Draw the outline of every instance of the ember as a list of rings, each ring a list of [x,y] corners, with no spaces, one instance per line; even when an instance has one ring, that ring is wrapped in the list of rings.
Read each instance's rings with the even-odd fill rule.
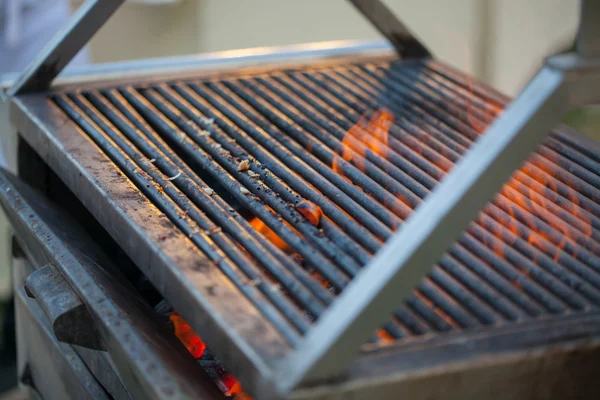
[[[299,213],[303,215],[309,222],[315,226],[319,227],[321,217],[323,213],[320,207],[309,201],[305,200],[297,204],[296,207]]]
[[[195,359],[200,359],[204,353],[206,349],[204,342],[198,337],[192,329],[177,313],[173,312],[170,316],[170,320],[173,324],[176,336],[180,340]],[[224,370],[220,381],[228,388],[229,393],[224,394],[228,396],[233,396],[237,400],[248,400],[252,398],[245,393],[244,393],[240,383],[237,379]]]
[[[170,319],[173,324],[176,336],[184,345],[187,349],[192,355],[196,359],[200,358],[204,352],[206,348],[205,344],[200,339],[194,332],[190,326],[177,314],[173,313],[170,317]]]
[[[388,153],[388,131],[394,121],[394,117],[392,113],[385,109],[374,112],[368,121],[364,116],[350,129],[342,141],[342,151],[340,155],[333,158],[332,169],[343,176],[342,170],[339,164],[339,156],[345,161],[350,161],[362,171],[365,169],[364,160],[368,151],[386,158]]]

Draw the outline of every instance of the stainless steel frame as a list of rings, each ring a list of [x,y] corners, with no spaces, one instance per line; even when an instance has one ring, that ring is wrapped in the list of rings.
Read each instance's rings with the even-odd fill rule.
[[[125,0],[87,0],[76,12],[70,20],[41,51],[34,61],[30,64],[9,91],[9,96],[48,89],[54,79],[67,65]]]
[[[379,32],[383,34],[394,47],[400,59],[421,59],[431,57],[431,53],[409,30],[393,13],[390,9],[385,6],[380,0],[349,0],[374,26]]]

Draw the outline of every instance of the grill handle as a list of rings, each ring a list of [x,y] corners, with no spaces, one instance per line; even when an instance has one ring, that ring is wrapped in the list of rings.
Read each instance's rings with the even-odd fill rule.
[[[106,351],[95,329],[94,324],[84,304],[54,265],[48,264],[29,275],[25,282],[25,290],[28,296],[36,300],[50,320],[56,338],[62,342],[95,350]]]

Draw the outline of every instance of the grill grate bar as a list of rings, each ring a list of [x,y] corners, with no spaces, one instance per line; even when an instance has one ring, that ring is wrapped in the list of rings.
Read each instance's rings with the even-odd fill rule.
[[[576,173],[585,180],[594,184],[600,183],[596,175],[583,169],[569,163],[555,152],[549,149],[545,146],[541,146],[538,152],[543,156],[534,155],[530,158],[529,163],[539,165],[545,171],[549,170],[556,171],[555,176],[560,177],[566,174],[568,177],[562,180],[576,185],[579,192],[583,194],[587,194],[589,198],[593,199],[597,196],[599,192],[570,173]],[[597,258],[586,250],[589,250],[597,254],[598,250],[598,244],[597,239],[593,236],[594,232],[587,234],[576,227],[562,224],[560,215],[555,216],[538,207],[535,212],[543,214],[545,221],[555,229],[550,229],[548,225],[543,225],[537,224],[531,225],[534,218],[528,210],[528,215],[523,222],[528,223],[531,228],[538,230],[542,229],[544,233],[549,235],[553,233],[556,240],[556,229],[562,230],[567,229],[569,235],[576,238],[576,243],[586,249],[578,257],[584,257],[588,263],[595,268],[597,267]],[[515,203],[519,205],[528,200],[521,195],[517,196],[516,202],[511,196],[506,196],[506,191],[500,195],[508,198]],[[542,206],[551,210],[556,210],[551,203],[547,202]],[[507,203],[502,199],[498,199],[497,202],[506,207]],[[571,251],[580,253],[581,249],[579,248]],[[523,170],[527,170],[530,166],[526,165]],[[560,238],[553,243],[560,243]],[[482,121],[475,121],[478,125]],[[562,169],[567,168],[569,171]]]
[[[394,337],[400,337],[401,335],[394,324],[388,323],[383,327]],[[213,102],[216,97],[210,93],[206,93],[199,88],[195,88],[197,92],[202,93],[208,98],[212,99]],[[224,121],[220,115],[216,113],[209,115],[212,117],[216,117],[216,121],[220,124]],[[446,300],[438,298],[438,300],[442,305]],[[454,311],[454,314],[460,315],[460,311]],[[440,323],[438,322],[433,325],[437,327]],[[221,143],[225,143],[226,140],[222,139]],[[467,319],[466,317],[463,317],[463,321]],[[445,306],[448,307],[447,301]],[[225,125],[223,125],[223,126],[225,130]],[[204,107],[201,108],[204,109]],[[401,322],[403,321],[398,321]]]
[[[315,226],[280,196],[291,193],[291,189],[274,175],[259,166],[255,168],[272,177],[272,183],[273,187],[269,187],[264,181],[256,183],[253,178],[245,173],[238,171],[239,160],[235,160],[228,150],[224,149],[222,144],[212,139],[212,137],[218,137],[225,138],[216,124],[203,122],[203,117],[197,117],[192,120],[186,120],[168,107],[166,99],[156,92],[149,90],[145,92],[147,98],[162,112],[173,121],[214,159],[218,161],[226,170],[259,198],[266,203],[282,216],[324,254],[332,260],[350,276],[354,276],[358,271],[360,266],[344,252],[340,252],[345,246],[337,246],[320,232]],[[206,135],[201,135],[194,123],[211,133],[210,137]],[[340,235],[340,240],[349,240],[345,234],[336,228],[336,232]],[[252,169],[258,162],[252,159],[250,163]],[[186,105],[186,110],[190,110]],[[301,197],[296,195],[296,199]]]
[[[451,86],[444,80],[436,79],[431,70],[424,65],[418,68],[403,68],[399,70],[394,69],[393,65],[387,68],[381,66],[370,64],[363,67],[376,71],[379,76],[387,76],[400,82],[405,86],[414,88],[431,102],[442,107],[450,107],[451,111],[454,115],[459,115],[463,121],[470,121],[473,115],[484,124],[490,124],[502,110],[502,108],[481,100],[480,98],[473,96],[471,92],[460,86]]]
[[[441,304],[444,302],[440,302],[440,306],[445,308],[446,309],[452,309],[453,306],[450,304],[446,302],[445,304]],[[231,84],[228,86],[232,87],[233,85]],[[301,110],[304,112],[306,112],[306,110]],[[260,91],[256,90],[257,93],[260,93],[258,92]],[[458,315],[456,314],[458,313],[454,312],[455,315]],[[276,103],[270,103],[274,105]],[[464,317],[463,320],[465,320]],[[313,115],[312,113],[311,116]]]
[[[424,188],[416,182],[414,178],[405,174],[401,170],[385,159],[369,151],[361,143],[354,143],[362,150],[353,150],[342,145],[341,140],[346,136],[346,132],[328,121],[316,110],[303,106],[299,100],[293,103],[289,102],[265,88],[245,80],[240,81],[268,102],[271,106],[276,107],[284,114],[315,138],[319,139],[329,147],[331,151],[342,154],[346,151],[352,153],[352,162],[355,166],[360,165],[366,175],[373,179],[386,190],[413,209],[419,202],[418,194],[425,195]],[[406,218],[410,212],[406,215],[400,215],[401,218]],[[251,97],[249,103],[254,103]],[[335,160],[336,164],[340,157]]]
[[[329,118],[333,118],[333,114],[328,113],[327,110],[326,106],[324,107],[323,108],[322,104],[320,108],[325,115]],[[299,95],[300,97],[302,92],[299,90],[297,86],[290,85],[295,94]],[[337,104],[330,98],[327,99],[331,102],[327,104],[332,106]],[[310,97],[306,95],[305,96],[301,96],[308,102],[310,101]],[[266,81],[266,79],[261,79],[261,83],[262,82]],[[313,102],[312,105],[317,105],[316,102]],[[279,80],[284,81],[281,78],[277,80]],[[340,107],[338,102],[338,104],[338,110]],[[356,121],[356,119],[353,120]],[[415,174],[412,175],[415,176]],[[309,86],[311,85],[306,85]]]
[[[600,196],[600,192],[595,188],[600,184],[600,180],[597,175],[580,167],[576,164],[570,163],[557,153],[544,145],[539,148],[537,153],[530,158],[529,163],[537,166],[541,169],[545,171],[549,169],[553,171],[554,177],[559,180],[570,185],[574,185],[578,192],[597,202]],[[465,119],[467,123],[472,122],[476,125],[485,126],[483,121],[477,119],[477,116],[471,116]],[[447,115],[439,119],[451,127],[453,119]],[[382,79],[379,75],[380,88],[386,87],[390,87],[388,80]],[[398,85],[391,85],[392,90],[398,89]],[[471,135],[466,136],[470,141],[478,137],[470,137]],[[368,83],[373,87],[373,82],[369,80]],[[453,136],[460,135],[457,131]],[[590,184],[595,186],[594,188]]]
[[[584,284],[581,280],[577,280],[575,276],[564,277],[564,274],[557,278],[565,280],[565,284],[560,284],[560,282],[554,280],[545,274],[536,275],[545,280],[548,284],[552,283],[549,290],[560,297],[566,303],[580,308],[582,303],[573,301],[569,293],[576,293],[565,285],[572,285],[572,280]],[[372,100],[367,101],[366,92],[362,94],[355,89],[352,94],[362,96],[361,100],[371,106],[376,107]],[[343,90],[352,88],[352,83],[345,79],[338,82],[338,87]],[[542,303],[546,303],[549,298],[546,296],[540,296],[540,292],[536,290],[531,292],[537,299],[542,301]],[[494,215],[502,220],[506,221],[506,218],[499,217],[509,217],[508,223],[512,223],[509,215],[505,215],[497,212]],[[372,92],[372,89],[362,88],[367,85],[361,85],[359,89],[370,90],[370,97],[376,97],[377,93]],[[487,216],[483,215],[479,218],[484,220],[484,225],[490,226],[490,221],[486,221]],[[507,228],[501,225],[491,224],[491,226],[496,226],[497,229],[506,230]],[[359,112],[365,113],[370,111],[374,111],[373,108],[369,109],[362,108]],[[509,247],[510,241],[503,244],[495,244],[498,246]],[[556,312],[560,312],[561,308],[554,305],[552,308]],[[401,99],[397,97],[393,97],[398,105],[401,101]],[[344,97],[339,90],[337,93],[342,100]],[[398,112],[397,107],[392,111]],[[495,253],[492,257],[498,257]],[[337,79],[337,76],[331,79]]]
[[[336,152],[327,146],[320,138],[312,137],[297,127],[294,121],[273,106],[261,98],[257,98],[237,87],[231,84],[227,87],[239,96],[277,126],[290,137],[325,163],[332,166],[335,162],[341,174],[351,180],[355,185],[360,187],[401,218],[408,216],[411,211],[410,207],[398,199],[399,193],[392,193],[382,188],[375,180],[359,171],[354,165],[338,157]],[[376,168],[363,159],[359,158],[368,172],[372,172]],[[388,183],[395,182],[389,177],[383,180]],[[338,143],[336,150],[340,152],[342,151]],[[337,143],[335,139],[326,141],[332,143]],[[315,131],[320,130],[311,124]]]
[[[398,169],[404,173],[397,173],[391,174],[399,183],[410,182],[404,174],[417,172],[416,171],[413,164],[403,155],[397,153],[395,148],[402,149],[393,137],[388,143],[384,143],[380,137],[373,133],[371,137],[378,142],[375,146],[375,152],[367,146],[361,143],[359,139],[353,135],[347,133],[352,131],[352,129],[358,121],[348,120],[343,119],[328,108],[314,96],[305,92],[303,96],[298,96],[303,100],[292,101],[295,96],[281,86],[265,78],[258,78],[257,81],[281,98],[293,105],[307,115],[310,115],[315,122],[319,123],[322,127],[333,126],[336,133],[336,137],[345,141],[351,146],[356,146],[356,152],[366,157],[370,162],[372,158],[381,161],[382,157],[376,153],[378,148],[385,149],[386,153],[382,159],[386,159]],[[435,186],[435,181],[428,176],[419,174],[415,179],[429,190]],[[424,195],[424,191],[412,186],[408,186],[416,195]],[[379,165],[384,172],[389,172],[386,165]],[[323,121],[330,121],[334,121],[324,126]],[[388,146],[394,151],[388,151]],[[296,91],[295,95],[300,94]]]
[[[374,201],[364,192],[333,171],[329,165],[325,164],[292,140],[282,134],[278,128],[258,113],[234,93],[222,85],[213,83],[207,83],[212,90],[206,92],[197,85],[192,85],[195,91],[207,98],[217,99],[222,98],[223,112],[228,114],[238,125],[253,134],[258,132],[258,135],[252,135],[269,149],[281,150],[273,153],[285,159],[288,164],[304,178],[324,194],[328,195],[339,207],[345,210],[351,210],[352,217],[364,225],[374,234],[383,239],[388,238],[391,232],[388,228],[392,228],[400,221],[387,209]],[[348,201],[346,196],[341,196],[339,190],[343,191],[347,196],[360,205],[363,209],[357,207]],[[250,124],[255,124],[268,134],[268,137],[256,130]],[[304,164],[296,162],[296,157],[306,163],[310,167],[305,169]],[[280,145],[276,145],[274,141],[278,141]],[[226,109],[229,105],[233,109]],[[380,225],[384,223],[387,227]],[[379,221],[370,216],[376,217]]]
[[[321,303],[328,304],[334,299],[322,286],[317,284],[313,279],[284,253],[262,237],[256,237],[251,226],[236,212],[216,196],[209,195],[203,189],[209,187],[195,174],[174,154],[165,154],[163,150],[167,146],[163,143],[159,143],[160,147],[150,144],[147,138],[153,138],[159,142],[148,126],[141,124],[141,130],[145,135],[139,135],[134,126],[129,123],[122,114],[114,111],[107,100],[94,93],[86,93],[86,98],[92,105],[108,119],[110,123],[114,126],[149,159],[156,160],[152,163],[166,176],[174,176],[181,170],[181,178],[172,181],[201,211],[205,213],[246,249],[283,287],[304,308],[316,317],[322,313],[324,308]],[[123,99],[120,95],[113,93],[106,96],[114,105],[119,104],[119,109],[124,109]],[[260,276],[252,276],[253,280],[265,280]],[[302,285],[306,286],[312,293],[308,292]],[[131,116],[135,111],[129,110]],[[214,225],[207,230],[215,229]],[[179,161],[176,166],[175,160]]]
[[[300,268],[289,256],[262,235],[257,235],[254,227],[219,196],[203,196],[204,190],[200,191],[194,190],[189,196],[198,205],[202,204],[205,212],[213,219],[222,225],[228,233],[241,243],[245,248],[249,249],[256,258],[260,259],[263,246],[271,252],[276,260],[282,262],[289,271],[317,296],[322,303],[328,305],[335,299],[332,294]],[[161,153],[155,153],[154,149],[149,146],[142,140],[140,144],[135,144],[140,148],[148,148],[146,154],[150,159],[154,158],[159,166],[163,164],[167,165],[171,161],[201,188],[210,187],[202,181],[178,155],[170,149],[166,143],[159,138],[117,91],[104,92],[107,99],[149,140],[159,149]],[[123,134],[129,133],[130,141],[140,137],[125,126]],[[230,223],[228,219],[232,219],[238,224]],[[255,247],[254,241],[259,242]],[[171,173],[176,169],[171,168]],[[107,112],[111,110],[107,107]],[[185,185],[181,186],[185,189]]]
[[[517,201],[506,194],[506,188],[496,199],[494,203],[498,205],[512,216],[515,216],[529,228],[541,233],[548,237],[554,245],[560,246],[564,239],[564,235],[559,234],[555,229],[565,230],[563,223],[550,213],[544,212],[544,210],[536,210],[538,213],[542,213],[555,222],[554,227],[552,227],[538,217],[534,217],[528,210],[520,210],[521,204],[528,199],[521,195],[517,195]],[[571,258],[562,255],[563,251],[571,254],[575,254],[589,265],[596,269],[598,262],[597,258],[586,249],[596,245],[578,230],[570,228],[567,224],[566,228],[569,234],[577,238],[577,241],[573,244],[569,241],[560,249],[561,255],[559,259],[565,260],[572,270],[574,270],[586,278],[597,282],[597,276],[589,271],[582,274],[580,273],[585,270],[576,265]],[[511,226],[510,216],[506,215],[502,215],[505,226]],[[567,283],[574,284],[567,277],[561,279]],[[544,247],[548,245],[545,239],[535,240],[544,243]],[[588,295],[597,302],[597,295],[594,296]],[[513,200],[512,204],[505,199]],[[496,213],[492,215],[496,217],[500,214]],[[547,263],[547,265],[552,265],[552,263]],[[541,250],[547,250],[545,247]]]
[[[183,210],[176,205],[173,199],[166,196],[161,186],[154,182],[144,174],[140,173],[139,167],[152,171],[155,167],[144,157],[137,158],[136,163],[115,144],[112,139],[104,136],[103,131],[95,122],[90,120],[79,107],[66,97],[59,96],[54,99],[58,106],[78,124],[81,128],[121,169],[136,185],[143,192],[167,215],[170,220],[184,232],[189,235],[196,246],[213,261],[214,261],[222,272],[238,287],[294,347],[299,341],[298,334],[288,325],[272,304],[258,288],[254,287],[248,279],[243,276],[237,265],[232,262],[214,243],[210,236],[202,231],[196,234],[190,235],[197,231],[197,223],[187,215],[183,214]],[[230,248],[232,254],[237,247],[231,243]],[[218,233],[213,235],[213,239],[223,234]],[[260,286],[264,287],[268,284],[264,281]],[[166,187],[171,191],[171,186],[165,183]]]
[[[199,95],[195,96],[179,87],[174,88],[192,105],[202,112],[209,113],[211,117],[222,122],[222,130],[236,140],[236,144],[229,145],[233,151],[242,154],[249,152],[271,171],[282,179],[293,188],[298,190],[302,196],[318,205],[326,215],[352,236],[357,241],[371,252],[376,251],[382,243],[374,237],[363,227],[339,208],[331,201],[301,179],[305,176],[300,177],[287,168],[282,162],[269,155],[262,146],[251,138],[244,136],[239,128],[243,128],[245,132],[251,131],[258,136],[262,134],[235,113],[231,107],[220,102],[219,94],[208,89],[204,89],[196,86],[194,90]],[[340,202],[345,206],[345,210],[353,215],[369,215],[355,203],[345,202],[343,196],[338,196]],[[376,225],[372,226],[386,239],[392,232],[373,219],[368,220]],[[363,250],[353,250],[352,252],[363,264],[371,257]],[[325,187],[332,196],[335,192],[335,187],[322,179],[317,184],[321,183],[320,187]],[[293,158],[293,154],[282,149],[279,153],[286,161]],[[207,104],[208,100],[219,112],[211,112]],[[306,174],[315,173],[315,171],[307,168]],[[268,134],[263,130],[263,136]],[[227,139],[221,139],[224,143]],[[319,178],[315,176],[315,181]]]
[[[525,165],[523,169],[526,170],[530,166],[526,165]],[[547,168],[548,167],[552,167],[551,165],[547,164],[545,164]],[[589,246],[590,244],[586,242],[585,245],[585,246]],[[536,160],[539,158],[534,156],[533,159]],[[582,238],[585,242],[585,239],[588,239],[586,238]]]
[[[273,79],[289,89],[293,93],[301,98],[313,107],[320,107],[323,113],[341,127],[347,131],[353,128],[361,119],[361,115],[350,109],[344,104],[330,94],[315,87],[311,82],[303,81],[301,77],[294,75],[295,82],[284,76],[274,76]],[[409,169],[413,167],[409,163],[420,166],[420,170],[413,170],[410,172],[420,174],[422,169],[427,175],[420,176],[416,179],[428,189],[432,189],[435,185],[435,180],[430,178],[443,175],[444,171],[410,148],[404,145],[394,137],[392,136],[387,138],[387,144],[397,155],[408,162]],[[384,141],[378,137],[374,137],[377,141],[379,146],[385,145]],[[397,126],[391,126],[390,130],[396,130]]]
[[[299,310],[284,297],[274,284],[269,284],[269,280],[252,261],[244,254],[243,250],[226,235],[222,233],[221,228],[216,225],[191,203],[188,199],[170,180],[169,175],[164,174],[131,146],[124,137],[118,134],[116,130],[96,112],[92,105],[80,96],[70,94],[69,99],[76,105],[126,154],[133,160],[160,186],[182,211],[204,231],[204,239],[214,243],[224,254],[213,260],[217,263],[234,263],[246,276],[263,294],[267,298],[273,302],[279,310],[302,334],[308,330],[309,323]],[[307,299],[308,292],[299,286],[291,279],[285,279],[291,277],[280,274],[284,281],[290,285],[290,289],[294,290],[298,297],[306,302],[305,306],[309,309],[318,303],[311,299]],[[182,181],[187,178],[180,175],[177,179]],[[322,307],[318,307],[316,312],[322,312]],[[285,271],[279,268],[277,273]],[[179,218],[183,217],[180,213]]]
[[[293,346],[358,272],[465,153],[487,125],[503,110],[504,98],[434,62],[399,63],[373,62],[243,75],[235,73],[222,77],[75,93],[57,98],[57,103],[156,206],[211,260],[218,260],[218,266]],[[600,203],[600,158],[559,132],[554,134],[512,178],[370,341],[377,344],[392,343],[411,336],[520,322],[551,315],[586,311],[600,305]],[[323,212],[318,223],[311,221],[302,206]],[[393,125],[385,126],[392,119],[383,109],[392,111]]]
[[[178,134],[180,127],[175,126],[164,116],[159,108],[150,108],[129,89],[122,92],[123,96],[130,102],[145,119],[151,123],[158,132],[172,143],[177,143],[180,149],[188,157],[196,162],[232,195],[238,201],[249,209],[284,240],[331,283],[335,287],[341,290],[348,281],[347,276],[339,271],[324,255],[311,246],[266,205],[259,198],[249,194],[242,194],[241,187],[252,187],[255,193],[264,191],[265,187],[260,182],[256,182],[246,174],[237,174],[237,164],[228,160],[224,163],[235,173],[231,174],[219,163],[215,163],[213,158],[219,149],[213,141],[205,140],[204,147],[200,147],[197,142],[188,137],[190,133],[194,136],[200,136],[201,130],[193,131],[189,124],[190,129],[185,129],[186,136]],[[157,94],[153,93],[155,102],[153,106],[159,105],[162,109],[175,116],[172,110],[167,109],[166,103],[161,102]],[[300,220],[305,221],[303,217],[295,216]],[[275,197],[271,191],[267,196]],[[206,152],[205,149],[211,149],[211,153]],[[235,176],[241,183],[232,177]]]
[[[302,182],[290,171],[278,164],[275,159],[271,158],[272,163],[262,164],[260,168],[251,166],[263,178],[263,182],[276,192],[284,201],[299,206],[304,200],[299,194],[292,192],[283,180],[279,180],[279,175],[285,176],[296,182]],[[362,248],[358,246],[341,230],[328,219],[324,218],[320,222],[320,226],[326,234],[343,250],[348,254],[356,258],[357,262],[367,263],[371,256]],[[216,130],[213,138],[235,157],[241,159],[249,157],[248,151]],[[348,223],[345,229],[356,229],[366,237],[364,241],[373,248],[377,248],[381,243],[374,238],[362,227],[346,217],[344,221]],[[164,96],[190,117],[193,118],[193,111],[165,89]],[[230,126],[221,114],[209,113],[225,132]],[[329,202],[321,202],[327,210],[340,211],[336,215],[342,218],[341,211]],[[347,272],[352,275],[358,271],[358,265]],[[313,197],[317,197],[316,191]],[[371,243],[367,239],[372,239]]]

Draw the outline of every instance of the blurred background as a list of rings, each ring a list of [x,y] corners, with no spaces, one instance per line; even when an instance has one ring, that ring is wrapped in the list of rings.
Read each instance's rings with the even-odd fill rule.
[[[261,46],[274,46],[318,41],[348,39],[370,40],[381,37],[345,0],[258,0],[239,2],[216,0],[140,0],[127,2],[90,43],[90,60],[95,63],[132,59],[180,55]],[[514,95],[536,69],[544,56],[571,45],[576,32],[580,3],[576,0],[387,0],[386,4],[426,43],[436,56],[471,73],[509,95]],[[72,0],[72,7],[78,7],[83,0]]]
[[[348,39],[371,40],[381,37],[358,12],[344,0],[263,0],[241,1],[205,0],[129,0],[94,37],[88,48],[90,63],[103,63],[125,60],[183,55],[259,46],[275,46],[309,42]],[[437,57],[486,82],[508,95],[515,95],[535,72],[545,56],[572,47],[580,8],[578,0],[385,0],[386,4],[421,38]],[[4,216],[0,214],[0,303],[7,303],[10,296],[10,278],[8,274],[10,259],[10,234]],[[10,364],[10,328],[8,324],[1,333],[5,349],[2,358],[6,365]],[[574,121],[584,121],[583,128],[593,132],[594,111],[575,114]],[[2,136],[6,138],[6,111],[0,111],[0,127]],[[11,146],[4,145],[9,166],[14,163],[14,151]],[[9,366],[0,365],[0,376],[13,376]],[[83,0],[70,0],[73,9],[81,4]],[[10,320],[0,310],[0,320]],[[5,314],[11,310],[9,306],[3,308]]]

